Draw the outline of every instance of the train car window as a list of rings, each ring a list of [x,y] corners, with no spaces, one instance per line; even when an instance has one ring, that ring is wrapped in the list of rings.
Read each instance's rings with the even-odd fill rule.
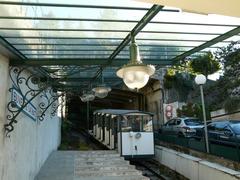
[[[100,116],[98,114],[96,117],[96,122],[98,125],[99,127],[99,120]]]
[[[109,117],[108,115],[107,120],[107,127],[106,125],[108,132],[110,129],[110,121],[112,120],[110,115]]]
[[[142,125],[142,118],[139,116],[131,116],[132,122],[132,130],[133,132],[137,132],[142,131],[142,127],[141,129]]]
[[[132,131],[132,125],[131,127],[132,121],[132,116],[122,116],[123,118],[121,120],[121,128],[122,132],[127,132]]]
[[[107,113],[104,118],[104,125],[107,129],[108,127],[109,115],[108,117]]]
[[[116,120],[117,130],[118,133],[121,129],[121,125],[122,117],[118,116]]]
[[[143,131],[148,132],[152,132],[153,130],[153,122],[152,117],[148,116],[142,116],[143,120]]]
[[[153,129],[152,124],[152,120],[151,116],[145,115],[129,115],[127,116],[123,116],[122,120],[121,121],[121,128],[122,132],[131,132],[129,131],[138,132],[145,131],[145,132],[154,130]]]

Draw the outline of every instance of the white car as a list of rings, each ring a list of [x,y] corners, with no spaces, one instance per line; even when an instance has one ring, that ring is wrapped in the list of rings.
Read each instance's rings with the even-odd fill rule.
[[[180,118],[177,117],[170,120],[162,126],[159,130],[160,133],[167,134],[172,134],[180,136],[189,137],[190,137],[194,136],[196,132],[196,128],[202,128],[204,123],[197,118],[190,117],[186,117]]]

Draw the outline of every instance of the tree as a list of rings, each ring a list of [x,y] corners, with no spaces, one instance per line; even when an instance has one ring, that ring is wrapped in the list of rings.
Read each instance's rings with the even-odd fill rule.
[[[203,122],[203,117],[202,108],[200,104],[194,103],[195,104],[191,103],[187,103],[185,106],[184,104],[180,110],[178,107],[177,112],[177,116],[180,117],[185,117],[183,116],[190,117],[195,117],[201,119]],[[210,120],[211,119],[210,112],[208,108],[206,108],[206,116],[207,120]]]
[[[215,54],[215,55],[219,62],[221,62],[223,65],[224,74],[222,79],[224,86],[220,87],[222,88],[222,93],[219,94],[220,97],[224,97],[224,106],[225,108],[228,112],[236,110],[236,109],[240,108],[240,65],[239,61],[240,57],[240,50],[239,46],[240,42],[232,42],[226,47],[220,48]]]
[[[220,63],[216,60],[211,52],[209,52],[205,54],[196,58],[191,60],[189,64],[190,67],[194,73],[204,74],[207,78],[207,76],[216,72],[220,70],[221,68]]]

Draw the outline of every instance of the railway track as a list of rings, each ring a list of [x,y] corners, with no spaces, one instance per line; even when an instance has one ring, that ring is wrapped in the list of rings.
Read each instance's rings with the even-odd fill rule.
[[[132,165],[135,165],[136,167],[136,169],[141,170],[143,173],[143,175],[150,178],[150,180],[168,180],[173,179],[165,175],[161,172],[160,173],[160,168],[158,164],[153,160],[145,160],[139,159],[135,159],[130,161]]]

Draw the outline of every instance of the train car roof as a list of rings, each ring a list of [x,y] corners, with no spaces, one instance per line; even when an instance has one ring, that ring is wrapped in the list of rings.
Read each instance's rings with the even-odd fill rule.
[[[149,112],[142,111],[136,110],[131,110],[115,109],[100,109],[102,110],[98,110],[94,111],[94,114],[97,113],[111,114],[114,115],[121,115],[134,114],[134,113],[138,114],[149,115],[153,115],[153,113]]]

